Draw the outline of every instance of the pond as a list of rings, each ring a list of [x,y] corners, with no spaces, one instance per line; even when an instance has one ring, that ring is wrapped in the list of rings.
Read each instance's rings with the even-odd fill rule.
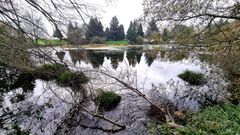
[[[103,120],[93,117],[80,108],[77,108],[74,103],[85,100],[87,100],[69,88],[60,87],[53,81],[34,80],[34,90],[26,92],[21,88],[13,89],[2,94],[2,105],[0,115],[1,134],[5,134],[13,131],[13,123],[17,124],[21,129],[31,133],[46,134],[102,134],[149,134],[147,128],[149,124],[153,119],[151,115],[151,105],[146,100],[127,88],[121,84],[118,80],[122,81],[133,88],[136,88],[154,103],[160,105],[171,104],[180,110],[197,110],[209,101],[214,101],[223,100],[226,95],[227,80],[224,78],[219,69],[204,59],[206,55],[204,48],[197,48],[191,49],[183,47],[179,48],[167,46],[139,46],[92,49],[74,48],[42,48],[43,51],[59,62],[66,63],[72,71],[82,71],[90,78],[90,82],[84,87],[89,95],[98,93],[102,90],[108,90],[113,91],[121,95],[122,99],[120,103],[116,108],[109,111],[105,111],[101,113],[118,122],[126,125],[126,129],[119,131],[117,126]],[[191,70],[203,73],[207,80],[206,84],[198,86],[193,86],[179,78],[178,75],[186,70]],[[91,100],[83,103],[84,107],[91,111],[95,111],[96,107]],[[36,64],[45,63],[44,60],[34,57]],[[16,96],[24,94],[23,100],[14,100]],[[153,112],[159,115],[158,112]]]

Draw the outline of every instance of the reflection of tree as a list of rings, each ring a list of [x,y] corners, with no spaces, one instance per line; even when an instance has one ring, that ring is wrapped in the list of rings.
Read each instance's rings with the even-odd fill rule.
[[[113,52],[111,53],[107,53],[105,54],[107,58],[110,58],[111,60],[112,67],[115,69],[118,67],[118,63],[123,61],[124,53],[122,52]]]
[[[138,63],[139,63],[142,55],[142,52],[137,50],[128,50],[127,53],[127,58],[129,62],[129,65],[135,67],[137,62]]]
[[[85,61],[87,64],[89,61],[89,57],[88,59],[89,55],[88,57],[88,51],[84,50],[69,50],[69,54],[71,58],[72,63],[75,65],[76,65],[77,61],[81,62],[79,61]]]
[[[56,52],[57,57],[62,61],[63,61],[65,54],[65,52],[61,51],[60,52]]]
[[[156,58],[157,58],[157,54],[159,53],[155,52],[147,52],[145,53],[146,63],[149,65],[147,66],[151,66],[151,65]]]
[[[104,53],[103,52],[89,51],[88,52],[88,57],[87,57],[90,62],[94,68],[98,68],[99,66],[103,64],[104,60]]]
[[[188,53],[184,51],[169,51],[169,61],[180,61],[186,58],[188,58]]]

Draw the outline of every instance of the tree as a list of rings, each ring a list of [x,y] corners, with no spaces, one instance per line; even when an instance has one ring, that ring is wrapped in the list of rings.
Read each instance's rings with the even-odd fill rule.
[[[124,27],[123,25],[120,25],[118,29],[118,40],[124,40],[125,36]]]
[[[56,27],[54,33],[53,32],[53,37],[55,37],[61,40],[63,39],[63,36],[61,32],[58,27]]]
[[[137,20],[135,20],[132,22],[131,20],[130,25],[127,32],[127,38],[130,42],[131,44],[135,44],[135,43],[139,44],[139,42],[137,42],[137,38],[138,36],[138,41],[140,41],[140,39],[143,40],[142,37],[143,39],[144,33],[142,28],[142,24],[141,23],[139,24]]]
[[[88,24],[86,34],[85,34],[87,39],[90,40],[94,37],[96,36],[101,37],[105,36],[104,35],[103,27],[101,22],[96,18],[91,18]]]
[[[144,37],[143,26],[142,28],[142,23],[140,23],[137,31],[137,35],[143,37]]]
[[[130,25],[127,32],[127,38],[130,42],[131,43],[135,43],[137,35],[136,32],[136,23],[133,23],[131,20]]]
[[[85,34],[86,25],[82,25],[81,27],[78,27],[76,23],[74,27],[73,24],[70,22],[68,26],[67,37],[68,35],[67,39],[68,37],[68,42],[73,45],[80,45],[88,43],[86,39],[84,34]]]
[[[166,28],[164,28],[163,31],[162,35],[162,39],[165,43],[166,42],[170,41],[170,33],[168,29]]]
[[[119,38],[119,31],[118,33],[119,29],[119,22],[116,16],[114,16],[111,21],[110,24],[110,36],[111,34],[110,39],[113,40],[118,40]]]
[[[192,37],[194,32],[194,29],[185,25],[178,24],[176,25],[175,25],[173,29],[171,31],[171,36],[175,42],[188,42],[188,43],[192,42],[193,37],[192,39]]]
[[[156,22],[154,18],[152,18],[150,22],[149,21],[146,33],[146,36],[149,37],[150,37],[153,32],[159,32],[159,30],[156,24]]]
[[[206,0],[202,1],[176,0],[163,0],[159,1],[153,0],[144,0],[144,9],[145,17],[148,18],[154,18],[158,21],[162,21],[178,23],[184,24],[186,22],[190,23],[200,30],[198,32],[197,36],[198,35],[205,32],[212,24],[216,24],[216,23],[219,19],[228,20],[240,20],[239,11],[240,4],[239,1],[231,0],[232,1],[218,0]],[[235,41],[233,41],[229,40],[229,36],[225,42],[231,43]],[[200,42],[204,39],[200,38],[203,36],[199,36],[197,37],[201,37],[196,41]],[[219,41],[214,41],[217,42]]]
[[[111,36],[109,28],[107,27],[105,30],[105,34],[106,40],[110,40],[111,38]]]
[[[71,21],[70,21],[67,28],[67,38],[69,38],[69,37],[72,33],[74,31],[74,27]]]

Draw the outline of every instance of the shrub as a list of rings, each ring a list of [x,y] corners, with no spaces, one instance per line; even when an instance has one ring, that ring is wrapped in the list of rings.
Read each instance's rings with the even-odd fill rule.
[[[142,36],[137,36],[136,40],[136,44],[141,45],[144,43],[144,40]]]
[[[53,64],[55,65],[50,64],[46,64],[40,67],[35,70],[35,74],[36,78],[37,78],[47,81],[56,79],[60,74],[66,70],[67,70],[67,68],[60,64]]]
[[[91,43],[98,44],[103,44],[105,41],[105,39],[101,37],[97,36],[95,36],[91,39]]]
[[[199,112],[194,114],[189,118],[187,123],[184,127],[175,129],[171,128],[167,125],[158,125],[157,130],[163,134],[197,134],[202,135],[215,134],[238,134],[240,131],[240,105],[236,106],[231,104],[227,104],[223,105],[219,105],[212,107],[210,107],[206,108]]]
[[[185,72],[178,75],[178,77],[184,80],[185,81],[186,81],[191,85],[201,85],[207,82],[206,81],[206,80],[203,74],[201,73],[196,72],[187,70]]]
[[[113,92],[109,91],[104,91],[106,92],[102,92],[97,98],[97,103],[98,103],[100,108],[107,110],[109,110],[117,106],[121,100],[121,96]]]
[[[89,80],[85,75],[85,74],[81,72],[76,72],[67,71],[63,72],[61,75],[60,74],[56,80],[59,85],[62,86],[67,86],[72,87],[78,85],[87,83]]]

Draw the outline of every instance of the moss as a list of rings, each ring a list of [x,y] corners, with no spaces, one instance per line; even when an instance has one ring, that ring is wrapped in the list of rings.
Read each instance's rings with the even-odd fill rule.
[[[104,109],[105,110],[109,110],[117,106],[121,100],[121,96],[113,92],[109,91],[104,91],[106,92],[102,92],[97,98],[97,102],[100,108]]]
[[[66,70],[68,70],[67,68],[60,64],[53,64],[55,65],[50,64],[46,64],[40,67],[35,70],[35,74],[37,78],[47,81],[56,79],[60,74]]]
[[[186,81],[191,85],[201,85],[205,83],[206,83],[206,78],[205,80],[204,74],[192,71],[186,70],[186,71],[178,75],[178,77],[184,80],[185,81]]]
[[[73,72],[69,71],[65,71],[61,74],[60,74],[56,80],[59,85],[61,86],[65,86],[68,87],[66,86],[72,87],[78,85],[84,84],[88,82],[89,80],[85,75],[84,73],[80,72]]]

